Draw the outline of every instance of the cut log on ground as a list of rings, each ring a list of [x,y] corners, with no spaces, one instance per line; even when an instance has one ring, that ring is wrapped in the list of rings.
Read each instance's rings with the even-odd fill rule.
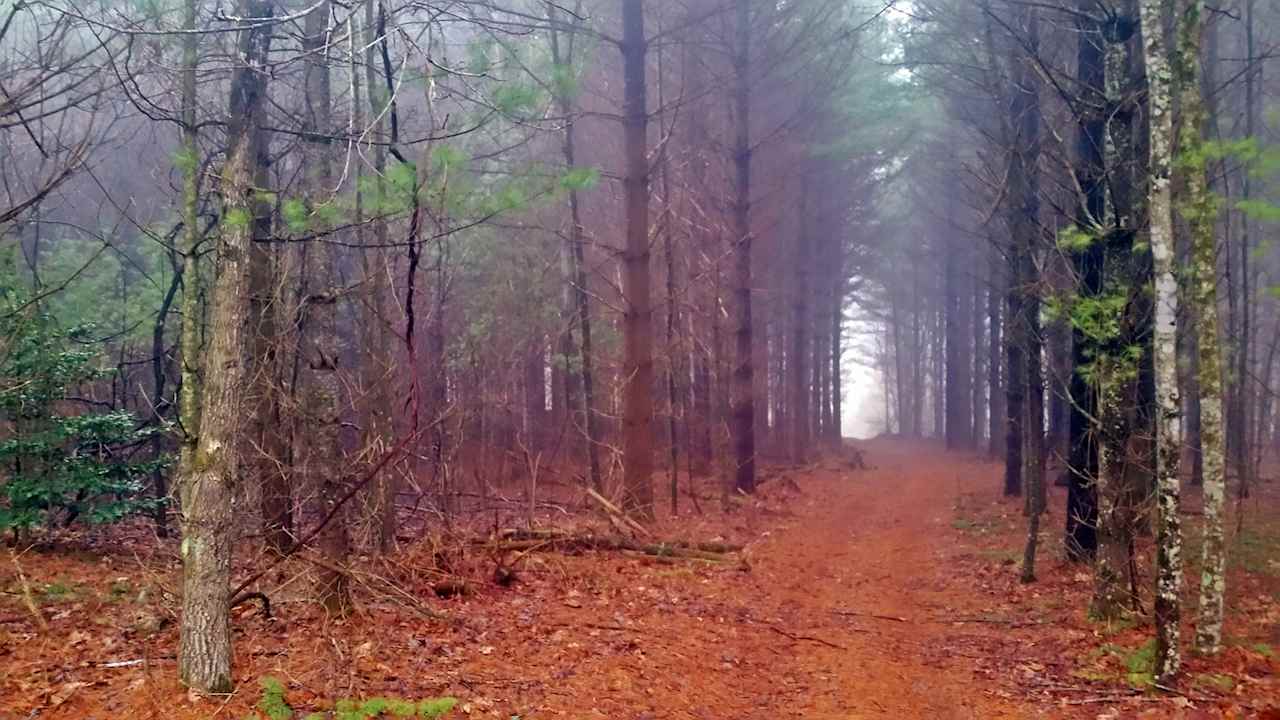
[[[495,538],[476,541],[497,550],[515,552],[627,551],[657,557],[675,558],[713,562],[727,562],[731,560],[729,553],[741,551],[742,546],[716,542],[703,543],[682,541],[656,542],[640,542],[624,537],[600,535],[590,533],[570,534],[542,531],[511,530],[504,533]]]

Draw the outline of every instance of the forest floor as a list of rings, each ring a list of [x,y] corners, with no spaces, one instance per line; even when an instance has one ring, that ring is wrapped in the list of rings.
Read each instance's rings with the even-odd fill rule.
[[[420,541],[387,560],[368,560],[356,578],[357,612],[342,621],[330,621],[305,597],[307,569],[301,560],[283,564],[263,582],[276,611],[269,620],[248,605],[235,611],[237,693],[218,699],[189,698],[175,680],[174,588],[180,583],[173,548],[144,537],[28,550],[0,571],[0,718],[244,719],[260,699],[258,679],[270,676],[283,682],[289,703],[307,711],[329,708],[334,698],[456,696],[458,717],[663,719],[1268,717],[1280,719],[1280,483],[1271,483],[1247,503],[1246,532],[1234,536],[1227,651],[1213,659],[1191,658],[1179,692],[1154,694],[1148,687],[1150,628],[1142,621],[1102,627],[1084,616],[1092,580],[1087,568],[1064,563],[1058,546],[1063,497],[1055,488],[1036,584],[1017,582],[1023,532],[1020,503],[1000,498],[997,465],[887,438],[861,444],[872,469],[855,471],[838,455],[806,468],[774,469],[757,498],[732,501],[727,513],[714,493],[701,499],[705,513],[660,518],[652,529],[656,536],[744,543],[729,563],[611,552],[527,553],[515,564],[518,580],[508,588],[487,581],[499,557],[477,546]],[[443,600],[434,596],[443,566],[469,578],[470,592]],[[542,521],[581,526],[589,517],[551,512]]]

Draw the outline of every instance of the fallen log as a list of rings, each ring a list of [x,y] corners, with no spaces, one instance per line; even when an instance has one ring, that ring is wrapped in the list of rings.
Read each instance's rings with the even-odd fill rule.
[[[563,535],[505,539],[489,541],[487,545],[495,550],[519,552],[550,551],[627,551],[655,557],[688,559],[712,562],[727,562],[731,559],[725,551],[704,550],[697,547],[688,547],[675,543],[653,542],[643,543],[621,537],[605,536],[591,534]],[[732,546],[721,544],[707,544],[732,553]]]
[[[624,539],[587,532],[580,533],[558,530],[536,530],[520,528],[507,528],[496,533],[496,539],[500,541],[535,540],[571,540],[577,538],[611,538],[617,540]],[[745,545],[716,541],[693,541],[676,539],[674,540],[655,540],[646,544],[653,546],[667,546],[673,548],[695,550],[721,555],[740,552],[744,549]],[[475,538],[472,544],[492,544],[495,538]]]

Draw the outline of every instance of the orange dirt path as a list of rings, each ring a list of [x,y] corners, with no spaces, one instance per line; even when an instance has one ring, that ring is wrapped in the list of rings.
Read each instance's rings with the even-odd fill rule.
[[[1042,717],[1041,711],[1006,698],[974,674],[974,655],[946,647],[944,618],[978,615],[991,609],[965,582],[960,591],[949,590],[947,561],[955,533],[951,526],[957,489],[956,466],[966,465],[967,483],[990,482],[980,466],[922,446],[879,441],[869,445],[870,471],[817,470],[791,473],[804,493],[787,500],[785,520],[759,520],[762,538],[747,547],[750,572],[716,572],[695,583],[666,583],[663,570],[650,568],[630,580],[636,594],[672,595],[655,607],[588,591],[583,602],[555,609],[552,624],[561,626],[560,646],[574,646],[529,717],[726,719],[791,717],[821,719],[895,718],[984,719]],[[620,642],[622,652],[590,653],[591,638]],[[494,662],[495,673],[508,663]]]
[[[948,564],[956,555],[955,504],[962,491],[995,483],[991,467],[925,446],[884,440],[864,444],[872,471],[845,471],[841,462],[789,472],[800,492],[783,479],[768,482],[758,499],[728,516],[666,519],[659,524],[660,535],[704,539],[719,531],[732,540],[745,540],[749,572],[720,565],[603,554],[529,556],[513,589],[484,586],[474,597],[441,603],[456,623],[433,622],[385,602],[366,601],[357,616],[336,625],[323,622],[303,601],[280,601],[277,620],[265,621],[241,610],[236,621],[236,695],[226,700],[190,700],[173,677],[174,628],[145,639],[111,632],[123,622],[103,614],[98,628],[65,612],[47,635],[1,658],[0,717],[67,718],[242,718],[256,701],[257,677],[272,675],[287,683],[290,700],[312,709],[328,698],[386,695],[402,697],[457,696],[469,717],[739,720],[781,718],[984,718],[1061,717],[1065,708],[1027,705],[998,684],[1017,639],[1003,626],[954,626],[949,620],[989,614],[991,599]],[[104,669],[103,659],[151,657],[144,665]]]
[[[867,459],[876,468],[866,472],[822,473],[804,483],[810,512],[770,538],[753,554],[754,578],[766,603],[779,609],[780,627],[793,634],[819,638],[840,646],[840,650],[809,640],[790,642],[770,631],[788,649],[780,673],[766,673],[760,682],[787,676],[803,677],[806,687],[768,709],[804,718],[1007,718],[1032,716],[1030,709],[988,694],[988,688],[974,675],[972,658],[947,653],[937,611],[942,606],[966,615],[987,612],[977,596],[948,593],[943,579],[956,571],[945,564],[953,536],[951,524],[956,493],[955,468],[962,460],[917,446],[878,442],[871,446]]]

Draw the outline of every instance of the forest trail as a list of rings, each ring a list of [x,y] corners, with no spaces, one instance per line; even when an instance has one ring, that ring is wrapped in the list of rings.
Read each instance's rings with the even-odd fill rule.
[[[900,718],[983,719],[1068,716],[1067,708],[1028,704],[1024,687],[1043,681],[1015,657],[1036,637],[988,621],[1011,594],[955,567],[965,555],[956,529],[957,505],[994,482],[993,466],[923,444],[879,440],[861,444],[872,470],[852,470],[831,457],[812,467],[785,470],[733,513],[663,519],[655,529],[664,535],[745,540],[746,571],[727,565],[599,553],[529,555],[513,588],[478,587],[475,595],[441,604],[453,621],[429,622],[395,604],[367,599],[356,616],[337,624],[325,622],[307,603],[283,599],[278,620],[266,621],[248,612],[236,620],[237,692],[225,701],[191,700],[172,675],[174,628],[146,639],[131,632],[82,634],[72,612],[58,616],[52,637],[11,649],[16,718],[43,704],[42,718],[128,717],[179,720],[245,716],[257,701],[258,677],[283,678],[293,701],[314,708],[341,697],[458,697],[467,717],[638,720],[731,720]],[[50,566],[49,570],[91,585],[94,564]],[[114,668],[102,662],[123,657],[157,657],[155,663]],[[56,661],[70,641],[92,662]],[[127,627],[126,619],[101,618],[105,627]],[[395,561],[406,568],[418,561],[411,551]]]
[[[940,719],[1041,717],[974,671],[982,665],[1004,667],[1008,629],[967,624],[957,637],[950,618],[986,617],[992,608],[945,564],[955,545],[952,525],[959,480],[976,486],[990,475],[980,463],[945,454],[931,446],[882,440],[859,445],[867,448],[872,470],[834,469],[842,463],[783,473],[795,480],[800,492],[753,530],[764,536],[746,549],[751,571],[705,575],[699,583],[668,580],[690,570],[617,565],[616,572],[628,577],[627,601],[589,582],[581,600],[553,610],[537,624],[558,627],[551,656],[534,651],[534,665],[546,663],[542,692],[529,685],[530,716],[660,719],[784,718],[939,718]],[[496,675],[524,654],[517,650],[492,664]],[[786,480],[770,481],[763,494],[775,493]]]
[[[988,694],[989,687],[974,675],[974,658],[946,647],[945,620],[987,613],[973,594],[949,593],[943,579],[955,573],[944,564],[955,533],[951,526],[957,490],[957,466],[965,461],[924,445],[879,441],[868,446],[873,470],[814,474],[802,482],[814,512],[775,534],[753,553],[753,574],[765,605],[777,608],[777,627],[793,635],[824,639],[839,649],[810,640],[789,641],[771,632],[787,648],[783,664],[761,678],[763,688],[780,679],[796,682],[794,687],[775,687],[768,711],[808,718],[865,718],[888,717],[977,718],[1028,717],[1027,709]]]

